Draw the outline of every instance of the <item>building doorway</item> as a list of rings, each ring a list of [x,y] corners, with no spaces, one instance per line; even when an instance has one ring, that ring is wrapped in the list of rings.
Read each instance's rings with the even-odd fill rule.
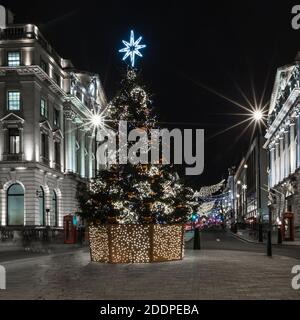
[[[283,240],[286,241],[294,241],[294,214],[291,212],[285,212],[282,217],[282,232]]]

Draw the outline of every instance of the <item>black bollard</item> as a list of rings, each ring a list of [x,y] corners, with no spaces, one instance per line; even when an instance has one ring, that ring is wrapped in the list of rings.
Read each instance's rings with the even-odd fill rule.
[[[278,236],[277,240],[278,244],[282,244],[282,233],[281,228],[282,227],[278,226]]]
[[[271,234],[271,230],[268,230],[267,235],[267,256],[270,256],[271,258],[272,254],[272,249]]]
[[[200,238],[200,233],[198,228],[195,228],[194,231],[194,248],[192,249],[196,250],[200,250],[201,249]]]
[[[263,242],[263,227],[262,223],[259,223],[258,228],[258,240],[259,242]]]

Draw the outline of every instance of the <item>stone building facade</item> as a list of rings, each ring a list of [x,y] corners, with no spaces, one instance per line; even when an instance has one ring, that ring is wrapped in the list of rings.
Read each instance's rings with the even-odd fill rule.
[[[11,14],[0,5],[0,226],[16,227],[29,226],[49,226],[62,227],[64,215],[71,214],[77,211],[76,190],[78,182],[86,182],[94,176],[96,163],[94,155],[95,136],[91,127],[86,125],[94,111],[103,107],[106,103],[104,92],[98,75],[76,70],[70,61],[59,56],[43,36],[36,25],[30,24],[21,25],[13,23]]]
[[[300,149],[300,55],[298,54],[293,64],[280,67],[277,71],[268,114],[268,126],[265,137],[267,141],[264,146],[268,150],[269,158],[269,180],[270,196],[269,198],[273,216],[273,222],[282,224],[282,229],[286,240],[292,240],[300,237]]]
[[[268,194],[267,153],[263,148],[264,140],[263,136],[259,135],[256,135],[249,147],[245,155],[239,164],[234,175],[234,186],[232,194],[233,194],[234,201],[233,205],[236,216],[236,222],[249,226],[256,227],[259,222],[263,224],[268,221]]]

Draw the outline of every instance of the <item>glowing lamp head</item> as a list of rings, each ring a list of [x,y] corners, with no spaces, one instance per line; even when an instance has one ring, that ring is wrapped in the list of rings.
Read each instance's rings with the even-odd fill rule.
[[[256,121],[261,121],[263,117],[263,114],[261,110],[255,110],[253,113],[253,119]]]
[[[103,118],[102,116],[98,114],[94,114],[91,118],[91,123],[92,121],[93,126],[98,127],[102,125],[104,121],[103,122]]]

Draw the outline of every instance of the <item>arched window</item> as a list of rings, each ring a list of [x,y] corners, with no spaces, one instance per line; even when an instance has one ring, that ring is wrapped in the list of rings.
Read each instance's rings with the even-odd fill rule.
[[[39,192],[39,213],[40,221],[40,225],[45,225],[45,196],[44,191],[42,187],[40,187]]]
[[[23,188],[20,184],[16,183],[10,186],[7,191],[7,225],[24,225],[24,190]]]
[[[52,198],[52,211],[51,209],[54,219],[54,226],[58,226],[58,210],[57,195],[55,191],[53,189]]]

